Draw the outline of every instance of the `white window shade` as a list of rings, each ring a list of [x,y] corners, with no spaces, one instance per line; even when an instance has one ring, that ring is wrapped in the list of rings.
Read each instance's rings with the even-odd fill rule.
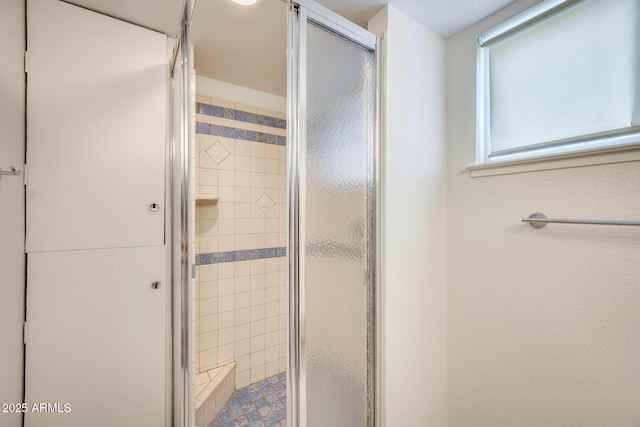
[[[485,99],[482,103],[484,110],[479,116],[484,130],[479,135],[484,146],[480,162],[515,153],[530,152],[545,148],[571,145],[571,150],[582,148],[580,142],[633,132],[631,128],[639,122],[638,61],[639,18],[640,8],[638,0],[584,0],[548,18],[535,17],[509,33],[499,34],[480,47],[484,62],[482,71],[489,74],[479,79]]]

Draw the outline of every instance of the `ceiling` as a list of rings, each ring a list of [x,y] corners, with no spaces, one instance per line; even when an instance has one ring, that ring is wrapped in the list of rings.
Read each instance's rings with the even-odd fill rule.
[[[63,1],[105,14],[129,22],[175,37],[178,31],[186,0],[61,0]]]
[[[240,7],[228,0],[196,0],[192,22],[192,39],[195,55],[194,61],[197,74],[283,96],[286,94],[286,54],[287,12],[286,4],[280,0],[259,0],[257,5],[250,7]]]
[[[240,7],[227,0],[196,0],[192,23],[196,74],[283,96],[286,94],[286,3],[282,0],[259,0],[257,5],[250,7]],[[448,37],[469,26],[509,4],[515,0],[316,0],[317,2],[363,27],[385,4],[390,4],[444,38]],[[172,37],[177,35],[184,5],[186,0],[66,0],[66,1],[164,33]]]

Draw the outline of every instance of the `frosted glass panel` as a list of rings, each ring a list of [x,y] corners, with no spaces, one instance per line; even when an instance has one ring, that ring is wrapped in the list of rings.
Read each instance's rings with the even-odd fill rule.
[[[561,13],[490,46],[491,143],[493,152],[518,147],[629,127],[634,120],[634,95],[638,72],[636,64],[638,15],[640,8],[637,0],[587,0]]]
[[[303,238],[305,247],[305,291],[306,321],[305,328],[307,427],[344,426],[368,426],[368,374],[368,251],[369,198],[372,185],[372,116],[373,98],[372,53],[309,22],[307,33],[307,132]]]

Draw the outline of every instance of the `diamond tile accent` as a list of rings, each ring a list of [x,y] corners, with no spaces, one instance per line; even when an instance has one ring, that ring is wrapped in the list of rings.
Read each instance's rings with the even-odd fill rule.
[[[269,196],[266,192],[262,194],[262,196],[254,203],[265,213],[267,213],[275,204],[275,203]]]
[[[230,154],[226,148],[219,142],[216,142],[213,146],[209,148],[206,152],[218,165],[230,155]]]

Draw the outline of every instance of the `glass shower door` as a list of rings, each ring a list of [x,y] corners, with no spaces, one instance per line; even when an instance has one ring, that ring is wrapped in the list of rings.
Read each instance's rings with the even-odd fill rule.
[[[289,403],[290,425],[315,427],[338,426],[375,426],[375,304],[377,159],[376,80],[376,37],[310,1],[292,5],[290,20],[290,50],[293,54],[290,66],[290,194],[291,330],[290,399]]]

